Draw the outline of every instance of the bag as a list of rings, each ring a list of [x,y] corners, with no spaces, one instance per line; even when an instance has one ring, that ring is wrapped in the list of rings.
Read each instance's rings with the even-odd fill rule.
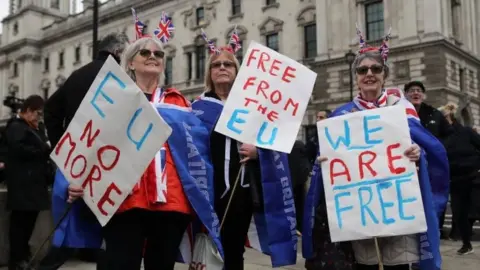
[[[189,270],[222,270],[224,265],[223,259],[222,258],[210,237],[204,233],[197,233],[196,236],[194,248],[193,253],[192,260],[190,264]]]

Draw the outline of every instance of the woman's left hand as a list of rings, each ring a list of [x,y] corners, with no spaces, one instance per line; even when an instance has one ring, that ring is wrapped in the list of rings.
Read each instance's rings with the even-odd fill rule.
[[[414,144],[408,148],[404,153],[404,154],[410,161],[415,162],[419,160],[421,151],[420,147],[416,144]]]
[[[239,162],[243,163],[247,162],[249,160],[253,159],[257,159],[257,150],[255,146],[250,144],[242,144],[242,145],[239,150],[240,156],[241,154],[244,158]]]

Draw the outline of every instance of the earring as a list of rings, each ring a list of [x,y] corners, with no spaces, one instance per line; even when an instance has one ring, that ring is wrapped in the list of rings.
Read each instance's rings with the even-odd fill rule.
[[[131,71],[135,71],[135,68],[130,68]]]

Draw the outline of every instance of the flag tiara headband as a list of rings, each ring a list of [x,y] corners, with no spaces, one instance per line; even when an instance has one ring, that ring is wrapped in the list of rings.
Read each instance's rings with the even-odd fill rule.
[[[235,25],[227,45],[223,47],[218,48],[213,41],[208,38],[204,30],[205,29],[201,29],[201,35],[203,39],[204,39],[209,50],[210,54],[215,54],[217,55],[221,53],[221,51],[227,51],[233,54],[234,54],[239,51],[241,47],[240,40],[237,30],[237,26]]]
[[[173,38],[173,34],[175,30],[171,17],[166,14],[168,13],[162,12],[161,17],[156,29],[152,32],[154,37],[164,44],[168,43],[169,40]],[[153,36],[144,33],[145,28],[146,26],[143,22],[138,19],[135,9],[131,8],[134,21],[135,40],[146,37],[151,37]]]
[[[390,26],[389,30],[383,40],[381,46],[377,47],[372,47],[368,45],[367,44],[359,27],[357,23],[356,25],[356,30],[359,41],[359,50],[357,56],[370,51],[376,51],[380,53],[384,62],[384,64],[386,64],[389,52],[389,48],[388,43],[391,37],[391,28]]]

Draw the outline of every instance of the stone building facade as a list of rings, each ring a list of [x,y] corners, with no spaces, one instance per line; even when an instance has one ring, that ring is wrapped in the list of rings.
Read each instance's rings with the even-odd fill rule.
[[[165,11],[171,15],[176,26],[175,37],[166,47],[167,57],[166,82],[181,90],[190,98],[196,97],[203,89],[203,77],[207,52],[200,34],[201,28],[218,44],[225,44],[235,24],[244,46],[237,57],[241,60],[250,40],[256,40],[308,66],[318,74],[316,85],[304,121],[305,126],[314,124],[315,112],[321,109],[331,109],[350,100],[350,81],[349,66],[345,59],[345,52],[358,50],[355,25],[358,21],[364,31],[368,44],[379,44],[388,27],[392,26],[392,35],[389,62],[392,72],[386,86],[402,86],[410,80],[422,80],[427,87],[428,102],[436,106],[452,101],[460,105],[459,116],[466,124],[480,126],[480,23],[480,3],[475,0],[229,0],[108,0],[101,4],[99,15],[99,37],[113,31],[123,31],[133,39],[134,33],[130,7],[135,7],[139,18],[147,24],[148,32],[156,28],[161,12]],[[69,1],[47,0],[10,0],[10,13],[3,21],[3,31],[0,47],[0,93],[3,97],[11,91],[17,91],[17,96],[24,97],[34,93],[48,96],[60,86],[72,71],[89,62],[92,57],[92,9],[86,0],[86,8],[80,13],[73,13]],[[2,107],[0,118],[8,117],[8,109]],[[298,136],[303,137],[303,129]]]

